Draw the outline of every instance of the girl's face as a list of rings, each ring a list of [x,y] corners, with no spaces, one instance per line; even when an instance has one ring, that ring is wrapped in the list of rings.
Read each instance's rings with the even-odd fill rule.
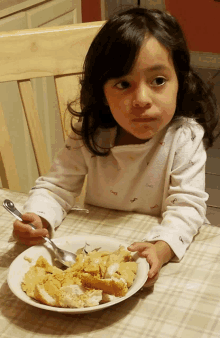
[[[121,128],[119,136],[119,144],[125,144],[142,143],[151,138],[165,127],[172,119],[176,109],[176,104],[178,88],[178,80],[173,63],[166,48],[161,44],[151,35],[143,44],[136,62],[131,72],[123,77],[115,79],[111,79],[106,82],[104,86],[104,92],[112,114],[114,118]]]

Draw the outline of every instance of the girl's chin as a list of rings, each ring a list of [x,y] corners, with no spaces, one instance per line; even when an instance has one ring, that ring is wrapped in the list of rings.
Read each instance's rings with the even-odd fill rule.
[[[126,137],[126,142],[127,140],[128,144],[140,144],[145,143],[151,139],[153,137],[150,135],[142,135],[130,134],[130,135]]]
[[[153,137],[155,133],[151,130],[151,131],[149,130],[148,132],[138,133],[133,132],[132,135],[135,138],[139,139],[141,141],[148,140]]]
[[[146,125],[141,126],[141,128],[132,128],[129,133],[133,135],[133,137],[137,138],[141,140],[148,140],[154,137],[161,129],[158,125],[157,128],[153,128],[156,126]]]

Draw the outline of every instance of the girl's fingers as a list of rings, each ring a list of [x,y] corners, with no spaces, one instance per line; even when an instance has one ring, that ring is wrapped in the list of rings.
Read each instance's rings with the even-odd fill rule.
[[[27,224],[23,223],[19,221],[15,221],[14,224],[14,230],[17,231],[24,233],[29,233],[32,228]]]
[[[31,222],[35,220],[34,215],[31,213],[24,213],[22,216],[23,221],[30,221]]]
[[[149,278],[153,278],[159,271],[160,270],[160,266],[158,258],[156,253],[155,248],[153,243],[143,242],[134,242],[130,247],[129,245],[128,250],[133,251],[138,251],[138,255],[141,257],[146,258],[150,266],[150,269],[148,274]]]
[[[34,238],[35,237],[46,236],[49,234],[47,229],[43,228],[35,229],[37,230],[32,229],[30,225],[22,223],[23,222],[17,221],[14,224],[14,231],[16,235],[20,235],[19,237],[29,238],[30,237]]]
[[[145,284],[144,283],[144,287],[150,287],[154,285],[157,280],[159,276],[159,273],[158,273],[152,278],[148,278]]]
[[[139,253],[139,256],[142,257],[146,258],[150,266],[150,269],[148,273],[149,278],[153,278],[159,271],[160,270],[160,266],[158,258],[156,252],[152,250],[148,249],[149,250],[145,250]]]
[[[49,239],[49,233],[47,229],[45,228],[41,218],[37,215],[33,213],[26,213],[22,215],[23,222],[16,220],[13,225],[14,226],[13,233],[14,238],[20,242],[21,243],[30,246],[39,244],[43,244],[45,242],[43,238],[41,237],[48,237]],[[28,224],[31,223],[37,228],[35,229],[34,229]]]
[[[39,245],[44,243],[46,241],[43,238],[39,237],[27,238],[20,237],[16,237],[19,241],[19,242],[28,246]],[[47,237],[49,237],[48,235]]]
[[[29,214],[27,213],[22,215],[23,222],[19,222],[23,224],[27,224],[31,223],[37,228],[41,228],[43,227],[40,217],[34,214]]]
[[[28,235],[24,233],[19,232],[14,230],[13,233],[14,238],[20,242],[20,243],[25,244],[29,246],[35,245],[38,244],[43,244],[45,241],[40,234],[40,236],[32,236],[31,238],[30,234]],[[49,237],[49,234],[47,234],[43,236],[46,237],[50,238]]]
[[[35,222],[28,220],[30,221],[21,221],[17,220],[13,223],[15,229],[16,228],[23,228],[23,230],[24,232],[26,228],[26,230],[32,227],[28,224],[31,223],[38,229],[41,229],[42,227],[41,223],[40,222],[36,222],[35,220]]]
[[[134,251],[143,251],[144,249],[152,247],[153,244],[152,243],[142,242],[136,242],[132,244],[127,248],[128,250],[133,252]]]
[[[153,285],[156,281],[158,279],[160,268],[161,270],[161,265],[156,252],[155,247],[153,243],[145,242],[135,242],[127,248],[128,250],[133,251],[137,251],[139,256],[145,258],[149,264],[150,265],[150,269],[149,269],[147,282],[145,283],[144,287],[149,287]]]

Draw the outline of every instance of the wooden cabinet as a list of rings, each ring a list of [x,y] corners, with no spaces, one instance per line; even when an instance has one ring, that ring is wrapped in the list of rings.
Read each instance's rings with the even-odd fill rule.
[[[28,29],[42,27],[48,27],[73,24],[82,22],[81,5],[81,0],[73,0],[31,1],[17,1],[17,4],[12,0],[13,10],[19,9],[21,5],[25,6],[21,12],[13,14],[7,17],[0,19],[0,32],[7,31]],[[38,176],[38,172],[26,123],[23,119],[22,107],[18,99],[19,96],[17,84],[12,82],[0,83],[0,100],[5,112],[5,119],[8,125],[10,125],[11,140],[18,138],[12,136],[19,132],[20,135],[19,142],[15,141],[12,145],[14,149],[16,166],[20,179],[21,188],[23,192],[28,192]],[[32,86],[34,87],[35,99],[35,103],[39,113],[48,153],[51,162],[61,148],[63,147],[64,141],[56,92],[55,85],[53,77],[46,77],[31,79]],[[0,1],[0,14],[9,13],[10,7],[3,10],[2,6],[7,3]],[[68,100],[75,99],[74,95],[71,97],[67,87]],[[39,5],[30,8],[34,3]],[[19,151],[22,147],[23,151]],[[37,46],[32,47],[37,49]]]
[[[36,6],[42,3],[44,3],[52,0],[0,0],[0,18],[2,18],[8,16],[9,16],[25,9],[32,8],[30,7]]]
[[[26,12],[28,28],[32,28],[50,26],[64,25],[78,23],[82,22],[81,17],[81,1],[77,0],[55,0],[29,10]]]
[[[69,24],[78,23],[82,22],[81,5],[81,0],[54,0],[50,1],[42,2],[38,1],[38,5],[31,8],[29,8],[33,2],[29,1],[21,2],[26,6],[22,11],[0,19],[0,31],[5,31],[34,28],[49,26],[65,25]],[[5,12],[0,10],[0,16]],[[14,11],[16,8],[14,5]]]
[[[115,13],[116,13],[121,10],[125,10],[127,9],[138,5],[138,0],[105,0],[105,4],[106,16],[107,18]],[[165,9],[164,0],[140,0],[140,6],[143,7],[150,8],[154,8],[158,9],[163,10]]]
[[[154,9],[165,10],[165,7],[164,0],[140,0],[140,3],[141,7],[145,7],[151,9],[151,8]]]

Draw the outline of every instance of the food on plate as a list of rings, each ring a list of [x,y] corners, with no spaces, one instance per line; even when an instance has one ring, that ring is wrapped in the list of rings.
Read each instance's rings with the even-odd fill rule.
[[[76,262],[72,266],[64,271],[54,266],[50,265],[44,257],[40,256],[35,265],[30,267],[29,271],[25,275],[21,286],[23,291],[30,297],[37,300],[42,303],[50,306],[75,308],[94,306],[111,301],[119,297],[125,296],[129,288],[133,284],[137,271],[137,264],[133,259],[131,253],[121,246],[115,252],[103,251],[92,251],[86,254],[83,250],[77,255]]]
[[[32,258],[28,257],[29,256],[24,256],[24,259],[30,263],[32,262]]]

